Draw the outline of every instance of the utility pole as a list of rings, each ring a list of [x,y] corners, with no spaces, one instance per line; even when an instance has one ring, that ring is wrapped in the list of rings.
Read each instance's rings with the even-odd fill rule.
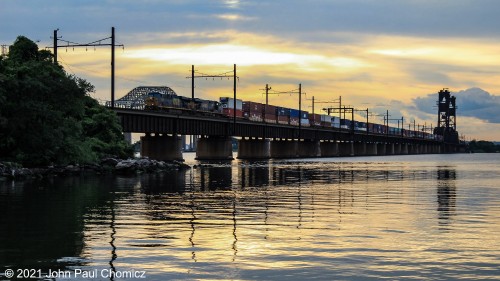
[[[58,58],[57,41],[58,39],[57,34],[59,29],[55,29],[53,32],[53,39],[54,55],[54,64],[58,65]]]
[[[115,96],[115,29],[116,28],[112,27],[111,44],[111,107],[114,108]]]
[[[312,113],[314,116],[314,108],[315,100],[314,96],[312,96]]]
[[[228,78],[232,77],[233,79],[233,105],[234,109],[233,114],[233,133],[234,133],[236,122],[236,101],[237,85],[236,80],[240,78],[237,75],[236,68],[236,64],[234,64],[233,71],[229,71],[221,74],[213,75],[200,73],[199,75],[195,75],[194,65],[192,65],[192,66],[191,76],[186,78],[192,79],[192,99],[194,99],[194,79],[197,78]]]
[[[192,65],[191,72],[191,87],[192,101],[194,101],[194,94],[195,96],[194,91],[194,65]]]
[[[57,35],[58,29],[54,30],[53,46],[54,52],[54,64],[58,62],[57,52],[58,48],[65,47],[65,48],[72,47],[94,47],[111,46],[111,103],[111,108],[114,108],[115,98],[115,47],[118,46],[123,48],[125,46],[122,44],[115,44],[115,29],[116,28],[112,27],[111,32],[111,36],[106,38],[101,39],[88,43],[82,44],[69,41],[61,39]],[[64,45],[59,45],[57,41],[61,41],[67,43]],[[107,39],[111,39],[111,43],[103,43],[103,41],[109,40]]]
[[[237,76],[236,69],[236,64],[234,64],[233,81],[233,93],[234,97],[233,100],[234,107],[233,116],[233,133],[235,132],[236,126],[236,97],[237,85],[236,80]]]
[[[271,89],[268,85],[267,83],[266,85],[266,89],[265,87],[266,95],[266,107],[268,104],[268,100],[269,90]]]
[[[301,89],[301,83],[299,83],[299,87],[298,91],[299,97],[299,139],[300,141],[301,133],[301,121],[302,117],[300,116],[302,116],[301,105],[301,98],[302,94]]]

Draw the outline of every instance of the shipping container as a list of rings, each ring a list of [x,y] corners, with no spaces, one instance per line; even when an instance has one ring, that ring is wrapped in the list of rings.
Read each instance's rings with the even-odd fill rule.
[[[300,121],[299,116],[299,111],[295,109],[290,109],[290,125],[298,126]]]
[[[355,121],[355,130],[360,131],[365,131],[366,133],[366,124],[365,122]]]
[[[323,114],[321,116],[320,114],[321,122],[327,122],[331,123],[331,120],[332,116]]]
[[[225,97],[220,97],[220,101],[222,109],[223,108],[228,108],[233,109],[234,107],[234,100],[233,98]],[[242,100],[238,99],[236,99],[236,109],[238,110],[242,110]]]
[[[280,124],[290,124],[290,109],[288,108],[280,107],[276,107],[277,122]]]
[[[276,111],[277,107],[273,105],[264,105],[264,114],[267,115],[276,115]]]
[[[310,120],[308,119],[301,118],[301,126],[304,127],[309,127],[310,125]]]
[[[248,101],[244,101],[242,105],[243,116],[248,119],[252,121],[261,122],[264,120],[263,115],[264,104]]]
[[[294,109],[290,109],[290,117],[297,118],[298,120],[299,116],[299,110]]]
[[[231,118],[235,117],[234,116],[234,109],[230,108],[223,108],[222,111],[223,114]],[[236,110],[236,117],[241,118],[243,117],[243,114],[241,110]]]
[[[350,129],[348,130],[352,129],[351,124],[352,123],[351,120],[347,119],[342,119],[341,118],[340,123],[341,128],[346,129]]]
[[[332,117],[328,115],[320,115],[321,125],[323,127],[332,127],[332,122],[331,124]]]
[[[374,125],[376,124],[370,123],[369,123],[367,127],[368,132],[373,133],[375,132]]]
[[[341,118],[332,116],[331,119],[331,126],[335,128],[340,128],[340,119]]]
[[[276,115],[279,116],[290,116],[290,109],[288,108],[280,107],[276,107]]]
[[[277,116],[274,114],[265,114],[264,117],[264,121],[267,123],[277,123]]]
[[[311,127],[312,126],[321,126],[322,124],[322,115],[316,114],[309,114],[309,119]]]

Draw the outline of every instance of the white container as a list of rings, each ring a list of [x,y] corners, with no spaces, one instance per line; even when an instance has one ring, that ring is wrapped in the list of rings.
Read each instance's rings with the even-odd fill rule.
[[[220,102],[223,108],[235,109],[234,108],[234,100],[233,98],[225,97],[220,97]],[[238,110],[242,110],[242,104],[243,104],[242,100],[238,99],[236,99],[236,109]]]
[[[321,122],[324,122],[331,123],[332,116],[328,115],[321,115]]]

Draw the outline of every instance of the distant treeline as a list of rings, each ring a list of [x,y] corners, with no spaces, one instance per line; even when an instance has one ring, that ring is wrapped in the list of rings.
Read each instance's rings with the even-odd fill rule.
[[[496,153],[500,152],[500,145],[496,145],[495,143],[487,141],[478,141],[474,140],[469,143],[469,151],[476,153]]]

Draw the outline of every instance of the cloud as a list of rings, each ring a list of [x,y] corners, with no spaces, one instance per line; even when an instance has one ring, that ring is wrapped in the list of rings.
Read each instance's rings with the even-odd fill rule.
[[[457,107],[457,117],[462,116],[474,117],[491,123],[500,123],[500,116],[498,113],[500,106],[500,96],[491,95],[491,94],[479,88],[471,88],[469,89],[460,91],[452,94],[456,97]],[[436,102],[438,98],[438,93],[435,94],[430,94],[424,97],[420,97],[413,99],[416,106],[421,111],[429,113],[437,113]]]

